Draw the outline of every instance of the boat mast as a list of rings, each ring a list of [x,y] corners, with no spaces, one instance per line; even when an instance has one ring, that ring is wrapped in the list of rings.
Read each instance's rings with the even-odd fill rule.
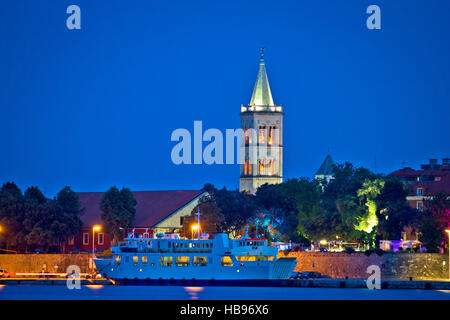
[[[200,222],[200,213],[199,208],[198,206],[197,217],[197,223],[198,227],[197,234],[197,239],[200,240],[200,229],[201,231]]]

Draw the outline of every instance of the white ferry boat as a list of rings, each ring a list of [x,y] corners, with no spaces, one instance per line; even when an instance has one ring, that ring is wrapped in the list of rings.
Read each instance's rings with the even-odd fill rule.
[[[104,277],[121,282],[143,281],[147,283],[166,280],[188,281],[245,280],[288,279],[295,267],[297,261],[293,258],[285,258],[277,259],[278,249],[268,245],[267,239],[257,238],[249,238],[248,233],[241,239],[230,239],[228,235],[223,233],[216,233],[213,239],[205,239],[199,235],[197,239],[167,239],[162,236],[155,238],[135,237],[131,235],[117,246],[111,248],[112,256],[106,259],[99,258],[93,259],[97,269]]]

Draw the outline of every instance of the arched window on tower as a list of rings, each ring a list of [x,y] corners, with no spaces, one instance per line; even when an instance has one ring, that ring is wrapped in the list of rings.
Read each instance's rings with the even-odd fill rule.
[[[276,139],[277,141],[276,134],[276,126],[272,125],[269,128],[269,134],[268,141],[268,145],[276,144]]]
[[[260,161],[259,159],[258,165],[258,169],[259,175],[265,175],[266,173],[266,161],[265,159],[261,159]]]
[[[269,161],[268,175],[270,176],[275,175],[277,174],[276,169],[276,161],[277,160],[273,159]]]
[[[259,137],[258,142],[261,144],[265,144],[266,142],[267,132],[266,125],[260,125],[259,128]]]
[[[244,165],[244,175],[247,175],[248,173],[248,160],[245,160]]]
[[[244,132],[245,140],[245,144],[248,144],[248,139],[249,141],[248,133],[249,135],[248,129],[246,124],[244,124]]]

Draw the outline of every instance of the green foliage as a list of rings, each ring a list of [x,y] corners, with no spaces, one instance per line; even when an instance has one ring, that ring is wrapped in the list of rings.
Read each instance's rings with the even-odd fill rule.
[[[201,217],[202,230],[207,233],[220,232],[228,233],[235,237],[243,233],[243,229],[255,212],[255,204],[253,200],[254,196],[236,191],[230,191],[225,188],[217,189],[211,184],[205,184],[203,190],[207,191],[209,195],[200,199],[199,204],[202,216]],[[190,237],[191,233],[190,226],[193,222],[195,212],[198,212],[196,207],[190,216],[183,219],[182,235]]]
[[[397,179],[376,174],[363,167],[357,168],[350,163],[334,165],[334,178],[329,181],[311,181],[305,178],[290,179],[280,184],[260,186],[254,196],[229,191],[225,189],[218,190],[211,184],[206,184],[204,189],[212,195],[203,202],[210,205],[209,209],[202,208],[216,217],[209,222],[218,231],[242,234],[244,225],[249,224],[252,234],[258,226],[258,233],[264,233],[269,240],[281,240],[307,244],[311,241],[338,239],[343,241],[365,243],[374,249],[381,239],[399,239],[405,229],[417,232],[419,227],[417,210],[410,207],[406,200],[408,192],[403,183]],[[426,225],[422,223],[422,229],[428,237],[432,237],[434,228],[433,223]],[[447,219],[444,225],[450,225],[450,219],[447,214]],[[440,213],[446,205],[441,201]],[[432,229],[427,233],[426,227]]]
[[[113,186],[108,191],[103,194],[100,204],[100,208],[102,212],[101,217],[104,223],[105,231],[112,236],[114,243],[117,243],[118,239],[122,238],[125,236],[127,228],[130,227],[135,217],[137,202],[132,193],[128,188],[123,187],[120,191],[117,187]]]
[[[82,212],[76,193],[67,187],[60,191],[55,199],[51,200],[46,199],[38,187],[29,187],[23,195],[18,187],[13,183],[8,182],[3,185],[0,191],[0,222],[4,227],[5,237],[2,237],[6,245],[25,251],[41,246],[45,249],[54,248],[56,243],[56,250],[64,249],[64,242],[81,230],[81,221],[79,217]],[[67,196],[72,199],[72,206],[65,205],[63,200]]]
[[[447,237],[444,230],[449,227],[450,223],[449,224],[450,201],[449,194],[445,193],[439,193],[432,198],[424,201],[424,211],[419,216],[419,225],[420,235],[419,239],[427,249],[427,252],[439,252],[439,247],[443,247]]]
[[[290,179],[283,183],[272,185],[265,184],[257,190],[255,198],[257,208],[259,212],[263,214],[271,229],[271,235],[279,234],[281,240],[305,243],[309,242],[308,237],[316,235],[317,228],[317,224],[311,223],[311,220],[319,215],[320,207],[320,198],[321,188],[317,181],[310,181],[304,177],[300,179]]]
[[[221,210],[217,205],[211,198],[211,196],[207,196],[200,199],[198,205],[194,208],[189,216],[184,216],[182,220],[182,226],[180,232],[180,236],[187,238],[192,238],[193,233],[192,230],[192,226],[197,224],[197,217],[196,215],[198,208],[201,214],[200,218],[201,230],[202,233],[212,234],[216,232],[219,232],[220,228],[218,226],[222,224],[225,218]]]

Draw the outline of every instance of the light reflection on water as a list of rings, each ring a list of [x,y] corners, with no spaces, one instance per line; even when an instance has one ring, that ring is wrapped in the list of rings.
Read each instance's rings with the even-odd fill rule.
[[[190,300],[197,300],[198,298],[198,293],[204,290],[204,287],[184,287],[184,288],[188,293],[190,297]]]
[[[86,287],[87,287],[94,290],[102,289],[104,286],[102,285],[86,285]]]

